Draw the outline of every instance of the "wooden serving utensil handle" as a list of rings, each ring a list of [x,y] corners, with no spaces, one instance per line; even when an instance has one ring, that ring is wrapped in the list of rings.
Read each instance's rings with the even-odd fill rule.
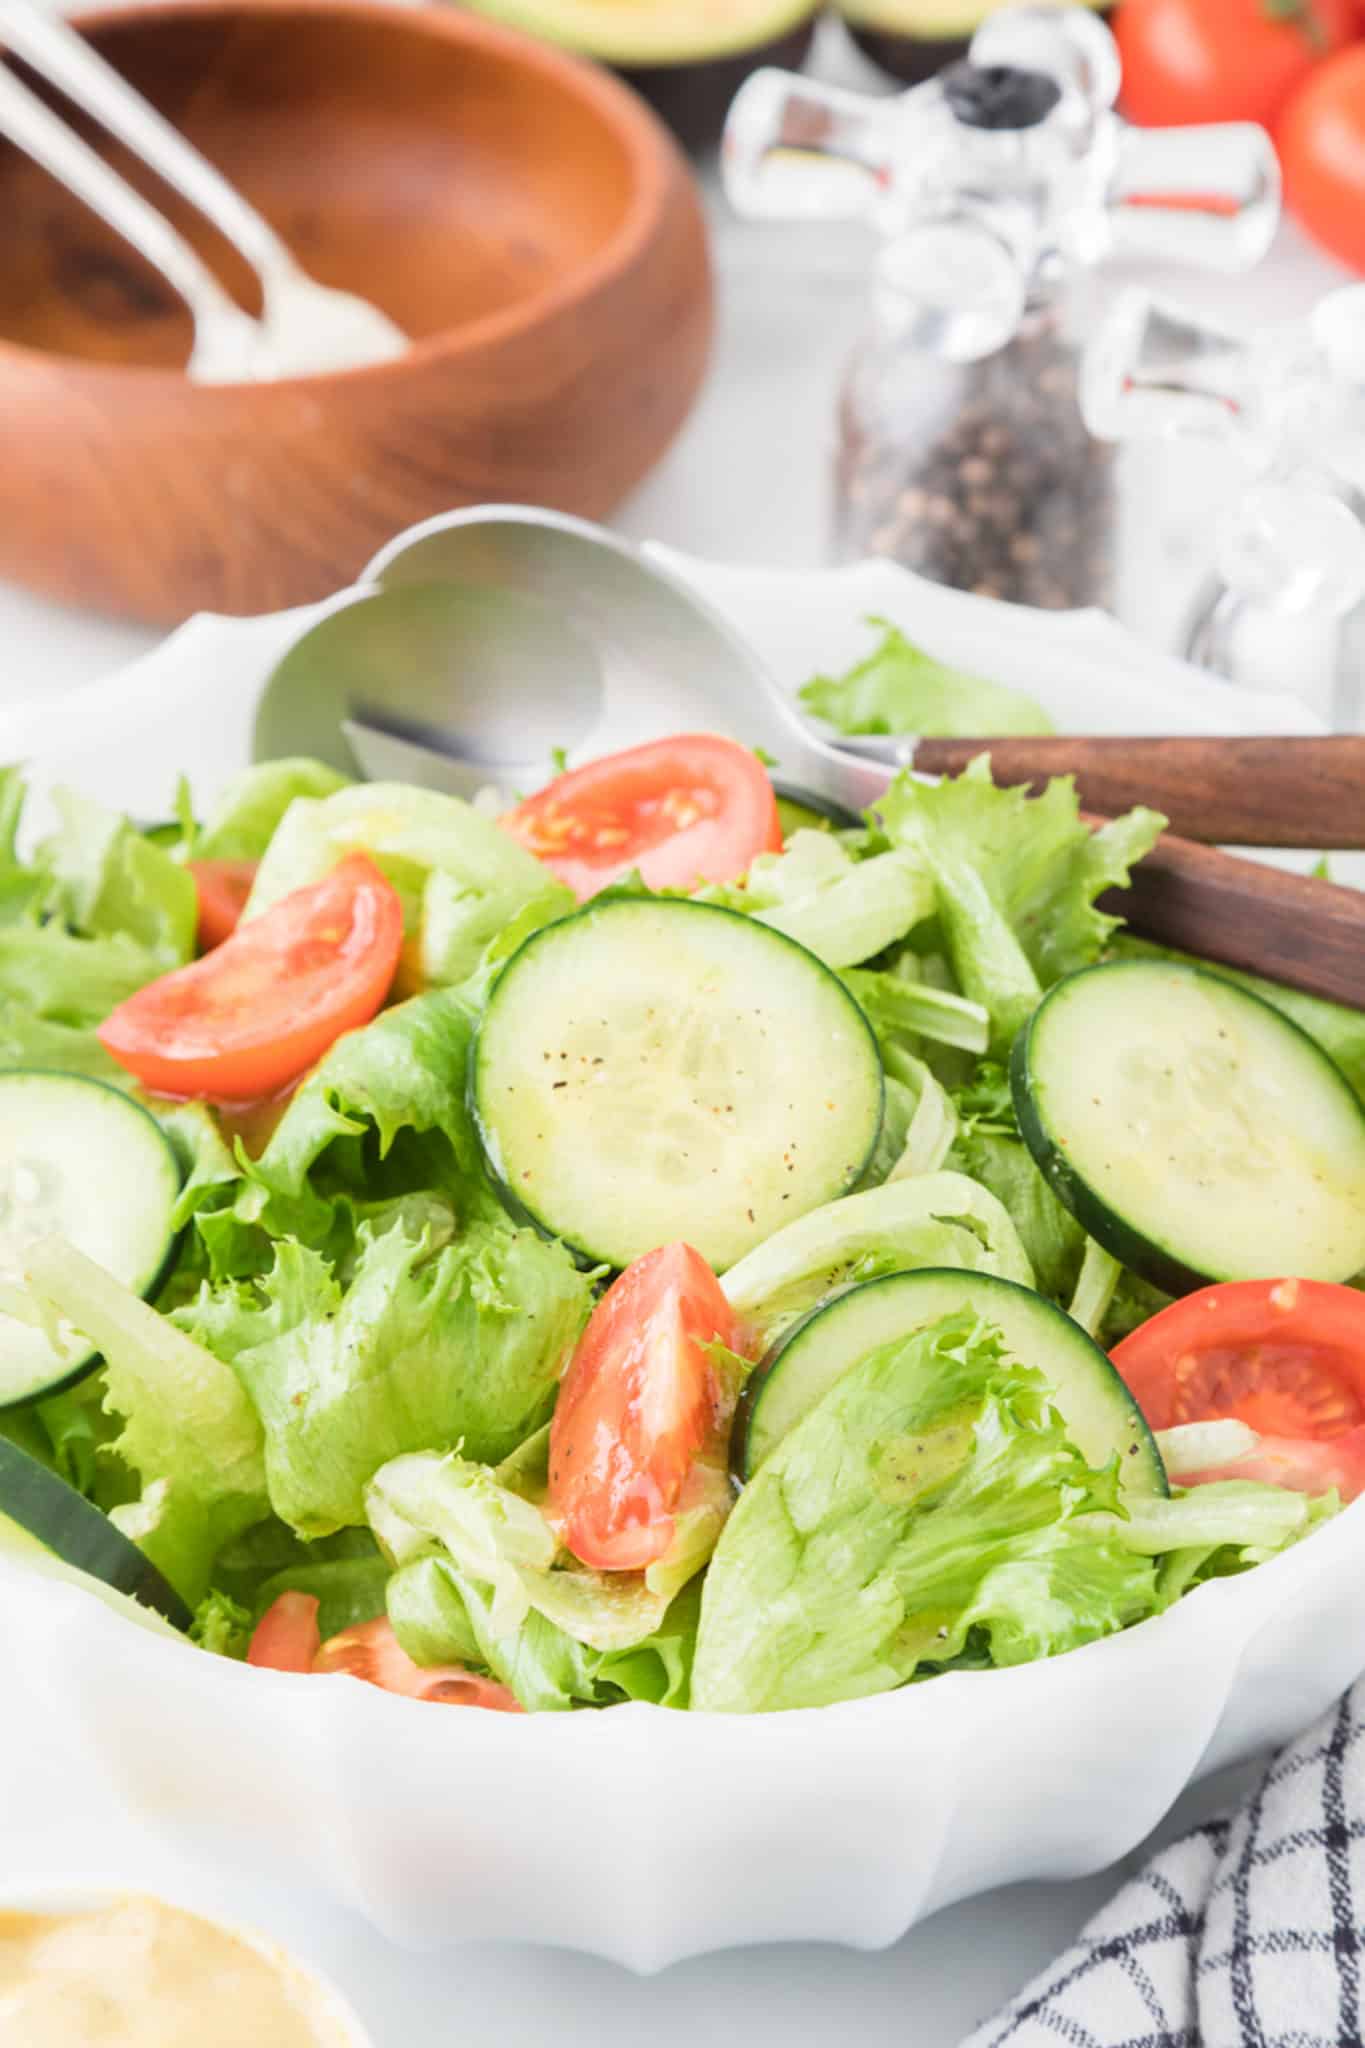
[[[924,739],[915,747],[913,768],[926,773],[958,773],[981,751],[990,752],[993,778],[1000,785],[1041,785],[1051,776],[1074,772],[1083,808],[1110,816],[1142,803],[1166,814],[1174,833],[1199,842],[1290,848],[1365,849],[1365,735],[1324,736],[1100,737],[1051,736],[990,739]]]
[[[1162,944],[1277,981],[1307,993],[1365,1010],[1365,893],[1285,871],[1166,834],[1132,872],[1132,888],[1108,891],[1101,906],[1126,919],[1133,930]]]

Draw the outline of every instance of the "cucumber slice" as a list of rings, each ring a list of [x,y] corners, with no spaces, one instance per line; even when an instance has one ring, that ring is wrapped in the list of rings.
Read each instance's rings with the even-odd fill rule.
[[[802,946],[746,915],[681,899],[614,897],[532,935],[509,961],[495,986],[475,1041],[470,1092],[485,1152],[510,1199],[532,1222],[589,1258],[618,1268],[665,1242],[684,1239],[721,1271],[784,1224],[853,1187],[876,1146],[885,1090],[877,1044],[861,1010],[836,976]]]
[[[93,1079],[37,1070],[0,1072],[0,1283],[21,1283],[26,1248],[54,1232],[69,1240],[126,1287],[144,1296],[156,1288],[176,1239],[171,1220],[182,1180],[176,1155],[154,1117],[120,1090]],[[55,1346],[45,1327],[0,1312],[0,1410],[72,1384],[90,1370],[98,1353],[81,1338]]]
[[[1015,1043],[1010,1074],[1021,1134],[1058,1197],[1105,1249],[1160,1289],[1179,1295],[1209,1282],[1288,1276],[1343,1283],[1365,1268],[1365,1112],[1341,1072],[1313,1038],[1260,998],[1204,968],[1166,960],[1125,960],[1083,970],[1052,988]]]
[[[1160,1454],[1138,1407],[1104,1352],[1064,1313],[1032,1290],[989,1274],[950,1269],[929,1269],[884,1277],[853,1288],[820,1307],[788,1333],[747,1386],[736,1420],[733,1463],[746,1481],[774,1448],[848,1370],[874,1351],[963,1309],[972,1309],[1001,1334],[1010,1353],[1046,1376],[1073,1441],[1092,1466],[1102,1467],[1117,1455],[1126,1492],[1165,1496],[1169,1490]]]
[[[148,1558],[94,1506],[62,1479],[6,1439],[0,1438],[0,1518],[6,1518],[62,1561],[151,1608],[178,1629],[188,1631],[193,1620],[189,1608]]]

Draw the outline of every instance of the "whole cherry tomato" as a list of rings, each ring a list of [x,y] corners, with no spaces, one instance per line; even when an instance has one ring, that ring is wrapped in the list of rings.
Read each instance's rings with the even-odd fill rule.
[[[1359,271],[1365,272],[1365,43],[1359,43],[1329,59],[1305,80],[1282,113],[1276,132],[1290,209],[1314,239],[1333,255]]]
[[[1297,86],[1322,62],[1361,31],[1355,12],[1361,0],[1124,0],[1113,22],[1122,61],[1122,108],[1132,121],[1152,126],[1243,120],[1270,126]]]

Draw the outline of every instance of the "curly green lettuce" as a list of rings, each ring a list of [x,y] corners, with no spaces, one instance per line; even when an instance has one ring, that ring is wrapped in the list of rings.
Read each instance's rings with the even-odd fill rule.
[[[233,1371],[69,1243],[52,1237],[29,1247],[25,1257],[25,1280],[33,1296],[86,1337],[104,1356],[104,1403],[123,1423],[109,1450],[142,1483],[139,1499],[111,1509],[110,1519],[147,1553],[192,1607],[208,1592],[213,1563],[221,1546],[268,1513],[263,1431],[256,1410]]]
[[[910,642],[898,628],[883,618],[871,617],[867,624],[882,630],[883,638],[872,653],[841,676],[817,675],[799,692],[805,708],[844,734],[962,736],[1051,733],[1056,729],[1042,707],[1024,694],[940,662]]]
[[[317,1253],[289,1238],[277,1244],[273,1268],[258,1282],[207,1288],[176,1320],[241,1379],[264,1428],[269,1504],[298,1534],[312,1539],[366,1521],[365,1490],[380,1467],[405,1453],[462,1447],[471,1459],[493,1462],[507,1455],[547,1418],[562,1371],[591,1310],[592,1284],[563,1247],[503,1220],[475,1223],[455,1241],[434,1248],[429,1232],[411,1236],[401,1220],[383,1232],[362,1224],[348,1283]]]
[[[876,807],[890,844],[916,852],[936,878],[938,919],[961,992],[990,1012],[992,1050],[1002,1057],[1046,988],[1068,972],[1095,962],[1120,921],[1096,908],[1096,899],[1111,887],[1126,886],[1129,870],[1154,844],[1166,822],[1157,813],[1139,808],[1093,832],[1081,817],[1073,777],[1054,778],[1036,798],[1019,788],[998,788],[991,782],[988,757],[981,756],[961,776],[930,785],[903,773]]]

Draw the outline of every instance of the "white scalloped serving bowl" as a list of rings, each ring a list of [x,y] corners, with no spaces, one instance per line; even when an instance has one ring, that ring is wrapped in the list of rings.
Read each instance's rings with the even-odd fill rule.
[[[543,1940],[649,1970],[701,1952],[766,1941],[818,1939],[875,1948],[950,1901],[1014,1880],[1092,1873],[1135,1847],[1193,1779],[1292,1736],[1365,1668],[1365,1502],[1294,1551],[1242,1579],[1203,1587],[1165,1617],[1047,1664],[945,1679],[829,1709],[751,1718],[687,1716],[642,1706],[540,1718],[441,1712],[352,1683],[266,1673],[209,1658],[68,1574],[0,1555],[6,1674],[0,1696],[0,1812],[7,1772],[21,1773],[28,1740],[63,1743],[73,1811],[86,1787],[110,1781],[141,1815],[171,1831],[214,1831],[271,1870],[291,1869],[364,1913],[391,1938],[419,1947],[488,1938]],[[1295,700],[1245,696],[1144,650],[1097,614],[1044,617],[941,591],[881,562],[827,575],[732,571],[669,559],[751,638],[788,685],[866,649],[865,615],[887,613],[941,655],[1036,692],[1064,727],[1123,732],[1311,729],[1312,719]],[[30,701],[0,713],[0,758],[30,757],[40,784],[70,780],[146,816],[162,815],[178,768],[204,793],[243,761],[255,693],[274,656],[307,615],[251,621],[197,620],[124,676],[54,703]]]

